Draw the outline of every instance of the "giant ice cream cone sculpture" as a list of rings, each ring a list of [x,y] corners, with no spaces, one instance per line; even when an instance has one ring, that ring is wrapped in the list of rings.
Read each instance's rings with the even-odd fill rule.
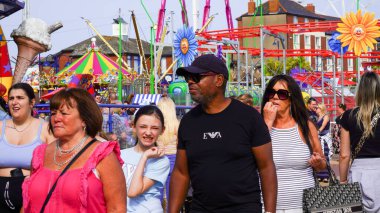
[[[40,53],[45,52],[51,49],[51,41],[50,34],[63,26],[61,23],[57,23],[49,27],[47,25],[44,21],[34,18],[30,18],[23,21],[19,27],[13,31],[11,35],[17,45],[18,49],[18,53],[12,85],[21,81],[27,69],[31,64],[36,55]]]

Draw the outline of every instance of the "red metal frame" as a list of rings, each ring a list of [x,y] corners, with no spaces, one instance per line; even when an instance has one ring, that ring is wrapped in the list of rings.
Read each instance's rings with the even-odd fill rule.
[[[324,21],[322,22],[313,22],[264,26],[263,28],[273,34],[283,33],[288,34],[293,34],[315,32],[323,32],[336,31],[337,25],[341,21]],[[207,40],[212,41],[221,41],[222,39],[229,38],[233,40],[256,37],[260,37],[260,26],[254,26],[243,28],[208,31],[197,34],[205,39],[207,41],[199,41],[200,44],[204,44],[208,43]],[[308,72],[306,73],[301,73],[294,75],[294,78],[300,81],[311,85],[313,89],[322,94],[333,94],[333,87],[329,83],[325,82],[323,86],[317,84],[321,83],[322,73],[320,72]],[[342,57],[337,53],[328,50],[312,49],[287,49],[285,52],[285,57],[309,56],[330,57],[334,56],[338,58]],[[343,71],[343,82],[341,82],[341,72],[336,72],[335,77],[339,78],[338,83],[340,85],[354,85],[357,83],[348,79],[356,78],[358,72],[350,71]],[[284,57],[284,51],[276,49],[264,49],[264,57]],[[362,53],[360,58],[376,59],[380,60],[380,51],[374,51],[372,52]],[[257,48],[240,48],[248,51],[249,54],[253,56],[260,56],[261,51]],[[378,62],[361,62],[366,71],[367,66],[380,65],[380,61]],[[350,106],[354,106],[355,104],[353,97],[345,97],[346,103]],[[353,52],[348,52],[344,54],[343,58],[359,58],[358,56],[355,56]],[[329,78],[334,77],[332,72],[324,72],[322,76]],[[325,105],[329,105],[328,109],[333,109],[337,107],[330,104]],[[224,49],[232,49],[228,46],[223,46]],[[341,95],[340,91],[336,91],[336,95]],[[333,100],[327,100],[327,103],[329,103]],[[378,21],[378,26],[380,26],[380,22]],[[323,87],[325,91],[321,91]],[[359,73],[362,74],[363,70]],[[380,71],[375,71],[379,73]]]
[[[291,34],[296,33],[321,32],[336,31],[337,25],[341,21],[324,21],[322,22],[312,22],[304,23],[288,24],[276,25],[264,26],[264,30],[265,29],[274,34],[283,33]],[[220,40],[223,38],[245,38],[260,37],[260,26],[252,26],[250,27],[240,28],[219,30],[209,31],[198,33],[198,35],[210,40]],[[380,26],[380,22],[378,22],[377,26]]]

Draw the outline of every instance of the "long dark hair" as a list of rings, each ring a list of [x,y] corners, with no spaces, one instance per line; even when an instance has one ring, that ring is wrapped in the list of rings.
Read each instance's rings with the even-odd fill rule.
[[[23,83],[19,82],[21,83],[17,83],[13,85],[12,85],[8,91],[8,97],[13,89],[20,89],[24,91],[27,96],[29,100],[29,103],[33,103],[32,102],[35,98],[34,90],[33,89],[30,85],[26,83]],[[33,108],[31,111],[31,115],[33,116]]]
[[[164,128],[164,117],[161,111],[157,106],[153,105],[147,105],[143,107],[142,107],[136,112],[135,117],[133,122],[135,127],[136,127],[137,122],[140,117],[144,115],[153,115],[160,120],[161,123],[163,128]],[[137,145],[138,141],[137,135],[136,137],[136,141],[135,145]],[[155,146],[157,146],[156,142],[155,141]]]
[[[265,105],[269,100],[267,93],[271,89],[273,89],[274,85],[278,82],[283,82],[287,84],[288,90],[291,94],[290,98],[291,106],[291,114],[294,119],[299,126],[308,146],[310,146],[310,135],[311,137],[309,126],[308,124],[309,120],[309,116],[305,104],[303,100],[302,94],[299,86],[293,78],[287,75],[275,75],[269,82],[266,88],[263,96],[263,100],[261,104],[262,117],[264,112],[263,109]]]

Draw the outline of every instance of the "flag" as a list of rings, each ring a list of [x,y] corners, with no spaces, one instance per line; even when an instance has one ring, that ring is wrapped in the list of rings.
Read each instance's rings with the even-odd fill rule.
[[[2,29],[0,25],[0,82],[3,86],[4,85],[7,90],[10,88],[12,81],[12,70],[10,62],[6,39]]]

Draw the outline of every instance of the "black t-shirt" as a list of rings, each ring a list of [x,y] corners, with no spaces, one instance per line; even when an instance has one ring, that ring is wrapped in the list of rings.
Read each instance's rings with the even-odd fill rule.
[[[269,131],[260,114],[255,109],[236,100],[232,99],[231,103],[226,109],[219,113],[215,114],[208,114],[204,112],[200,105],[199,105],[186,114],[181,121],[178,134],[178,149],[185,149],[187,155],[188,165],[193,191],[192,209],[196,211],[205,212],[261,212],[260,189],[256,162],[251,149],[258,146],[265,144],[271,141]]]
[[[342,120],[343,112],[342,115],[337,116],[335,120],[336,124],[339,125],[341,124],[341,118]]]
[[[355,149],[363,133],[363,129],[364,129],[362,124],[360,124],[360,127],[357,125],[356,118],[358,111],[359,108],[354,108],[356,109],[346,110],[341,119],[341,124],[344,129],[350,132],[350,137],[351,151],[352,153]],[[380,156],[380,123],[379,121],[377,125],[375,128],[374,133],[374,137],[370,137],[365,141],[363,146],[361,150],[358,154],[357,158],[379,158]]]
[[[309,119],[315,124],[317,124],[318,118],[318,116],[315,111],[309,110],[308,109]]]

